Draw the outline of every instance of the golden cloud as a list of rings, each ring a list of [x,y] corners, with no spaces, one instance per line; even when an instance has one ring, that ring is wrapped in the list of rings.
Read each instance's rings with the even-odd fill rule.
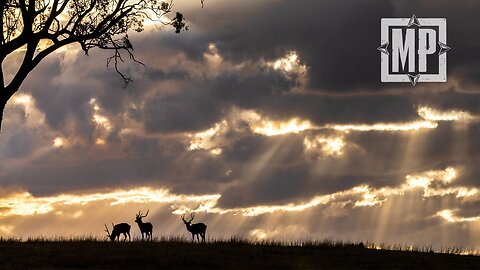
[[[20,215],[21,216],[44,214],[54,211],[57,206],[74,205],[84,205],[95,202],[104,201],[109,205],[113,205],[133,203],[167,203],[176,204],[196,202],[206,203],[210,201],[217,201],[221,195],[178,195],[169,193],[167,189],[157,189],[146,187],[141,187],[128,190],[115,190],[110,192],[85,194],[63,194],[46,197],[36,197],[28,192],[19,192],[8,194],[0,199],[0,216]]]
[[[306,137],[304,140],[304,147],[307,152],[318,152],[325,155],[330,156],[339,156],[343,155],[345,146],[346,144],[344,140],[343,136],[330,136],[318,135],[313,137]]]
[[[417,131],[421,129],[434,129],[438,127],[438,123],[430,121],[413,121],[415,122],[397,123],[387,123],[365,124],[356,124],[336,125],[338,124],[332,125],[326,125],[325,128],[330,129],[334,129],[334,130],[347,132],[352,131],[366,132],[367,131]]]
[[[468,222],[473,222],[478,221],[480,220],[480,216],[468,217],[460,217],[455,214],[455,211],[457,210],[448,209],[444,209],[446,210],[439,211],[434,215],[442,218],[447,221],[451,223]]]
[[[464,111],[453,110],[443,111],[437,110],[427,106],[419,106],[417,111],[420,117],[426,120],[435,121],[459,121],[466,122],[476,120],[478,120],[478,117],[471,114],[471,113]]]
[[[253,132],[259,134],[267,136],[275,136],[289,134],[294,134],[313,129],[313,125],[307,120],[302,120],[298,118],[294,118],[284,121],[274,121],[262,120],[257,123],[253,124],[251,128]]]
[[[332,203],[345,205],[349,203],[356,207],[368,207],[380,205],[392,196],[405,194],[410,191],[421,190],[423,198],[438,197],[450,195],[454,196],[458,199],[471,198],[479,193],[478,189],[452,185],[458,174],[457,170],[451,166],[443,170],[434,170],[407,175],[403,184],[393,187],[373,188],[367,185],[360,185],[347,190],[339,191],[334,193],[316,196],[309,200],[304,202],[279,205],[261,205],[249,207],[224,209],[217,206],[221,194],[194,195],[180,194],[172,194],[166,189],[158,189],[143,187],[126,190],[114,190],[110,192],[83,194],[63,194],[46,197],[36,197],[27,192],[18,192],[6,194],[0,201],[0,216],[10,216],[15,215],[24,216],[44,214],[54,211],[59,207],[74,205],[86,205],[90,203],[103,201],[109,205],[114,205],[134,203],[160,203],[170,205],[173,214],[181,214],[189,212],[204,212],[218,214],[224,214],[231,213],[246,216],[257,216],[277,212],[300,212],[318,206]],[[447,217],[447,212],[444,212],[443,217]]]
[[[306,65],[302,64],[299,57],[295,51],[291,51],[288,53],[283,57],[271,62],[266,62],[266,66],[270,67],[281,72],[288,78],[293,74],[297,74],[297,75],[305,73],[307,69]]]

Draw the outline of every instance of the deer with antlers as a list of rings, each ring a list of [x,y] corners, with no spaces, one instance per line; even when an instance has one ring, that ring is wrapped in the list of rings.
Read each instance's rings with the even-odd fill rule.
[[[202,242],[205,242],[205,232],[206,234],[207,225],[203,223],[201,223],[191,224],[191,223],[195,216],[195,214],[191,214],[190,216],[190,220],[188,221],[187,222],[184,218],[185,215],[181,215],[183,216],[181,217],[183,221],[186,226],[187,230],[192,234],[192,240],[194,243],[195,239],[195,234],[197,237],[197,239],[200,243],[199,234],[202,238]]]
[[[144,223],[142,220],[142,218],[147,217],[149,211],[148,209],[145,215],[142,215],[142,214],[140,210],[139,212],[136,216],[135,222],[137,223],[142,234],[142,242],[144,239],[144,235],[146,236],[147,240],[148,242],[148,240],[152,241],[152,237],[153,225],[150,223]]]
[[[111,241],[115,241],[115,239],[119,239],[117,240],[120,241],[120,234],[123,234],[124,236],[124,240],[125,242],[128,234],[129,241],[131,240],[130,235],[130,230],[131,226],[130,225],[126,223],[122,223],[114,225],[112,222],[112,226],[113,228],[111,233],[110,233],[106,224],[105,223],[105,227],[107,234]]]

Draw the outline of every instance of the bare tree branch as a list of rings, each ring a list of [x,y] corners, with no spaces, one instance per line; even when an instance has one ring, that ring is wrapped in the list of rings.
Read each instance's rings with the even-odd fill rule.
[[[0,27],[2,31],[0,38],[0,125],[2,119],[4,106],[8,100],[20,87],[31,71],[46,57],[60,48],[70,44],[79,44],[81,48],[87,55],[91,49],[96,48],[113,51],[112,56],[107,59],[107,66],[113,64],[115,71],[122,79],[126,85],[133,80],[121,72],[120,65],[124,61],[123,54],[136,64],[144,65],[133,55],[133,47],[127,33],[132,30],[139,32],[144,30],[144,21],[149,20],[159,27],[171,25],[177,33],[187,29],[184,16],[178,12],[169,20],[162,20],[163,17],[171,13],[173,6],[173,0],[166,2],[159,0],[21,0],[0,0]],[[18,52],[23,54],[23,61],[10,82],[5,81],[2,65],[7,55]],[[200,0],[202,8],[205,0]]]

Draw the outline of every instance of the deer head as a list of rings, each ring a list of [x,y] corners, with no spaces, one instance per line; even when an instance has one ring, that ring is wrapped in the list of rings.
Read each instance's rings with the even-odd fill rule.
[[[108,228],[106,224],[105,225],[105,229],[107,230],[105,230],[109,239],[112,241],[114,241],[116,236],[114,234],[110,233]],[[114,224],[112,222],[112,233],[114,229]]]
[[[184,218],[185,215],[181,215],[183,216],[181,217],[183,221],[185,224],[185,225],[190,226],[192,221],[193,221],[193,220],[195,216],[196,215],[192,213],[191,215],[190,213],[190,220],[188,221],[187,222]]]
[[[142,215],[142,214],[140,210],[139,212],[136,216],[135,222],[138,223],[142,223],[142,218],[147,217],[149,212],[149,211],[148,209],[145,215]]]

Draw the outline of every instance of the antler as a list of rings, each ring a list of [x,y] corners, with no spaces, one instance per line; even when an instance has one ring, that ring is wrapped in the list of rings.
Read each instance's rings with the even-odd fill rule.
[[[105,226],[105,230],[106,228],[105,232],[106,231],[108,236],[110,237],[110,233],[106,224],[104,224]]]
[[[188,222],[190,222],[194,219],[195,215],[193,212],[191,215],[190,213],[190,220]],[[181,217],[184,222],[187,222],[184,218],[185,216],[185,215],[184,213]]]
[[[140,210],[136,216],[136,218],[143,218],[147,216],[148,216],[149,211],[148,209],[145,215],[142,215],[141,211]]]

